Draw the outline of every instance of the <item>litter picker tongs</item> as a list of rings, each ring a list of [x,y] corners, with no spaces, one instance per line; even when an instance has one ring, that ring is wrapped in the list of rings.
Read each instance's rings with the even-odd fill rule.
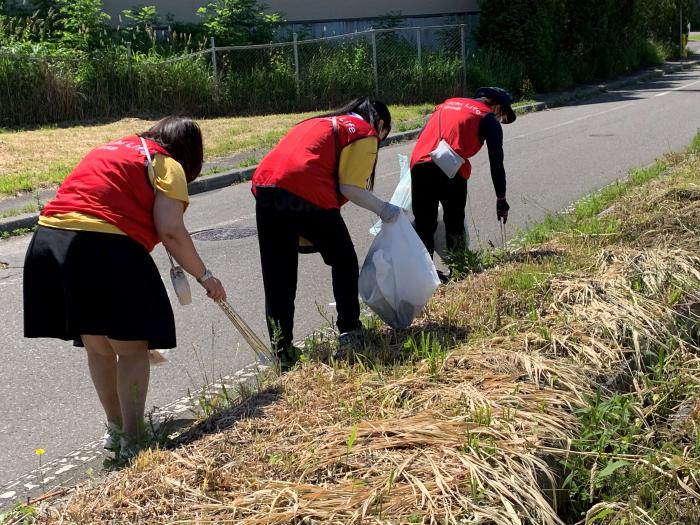
[[[242,318],[234,310],[227,301],[223,300],[217,303],[235,327],[256,354],[259,361],[265,364],[271,364],[276,363],[276,359],[272,355],[271,351],[267,347]]]
[[[501,219],[503,218],[499,218],[500,227],[501,239],[501,245],[503,250],[505,250],[506,246],[506,239],[505,222]]]

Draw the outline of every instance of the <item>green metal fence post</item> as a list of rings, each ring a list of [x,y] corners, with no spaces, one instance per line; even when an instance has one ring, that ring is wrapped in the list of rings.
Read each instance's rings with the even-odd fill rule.
[[[373,28],[370,33],[371,33],[372,54],[373,60],[373,72],[374,78],[375,98],[379,98],[378,70],[377,55],[376,33]]]
[[[298,43],[298,35],[295,31],[293,34],[293,50],[295,70],[296,95],[297,99],[301,98],[300,97],[300,70],[299,66]]]

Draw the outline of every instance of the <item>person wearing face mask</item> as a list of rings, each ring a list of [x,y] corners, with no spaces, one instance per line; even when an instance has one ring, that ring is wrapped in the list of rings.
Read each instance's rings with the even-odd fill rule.
[[[467,197],[467,181],[471,174],[471,165],[468,159],[474,156],[486,142],[492,179],[496,195],[496,217],[505,224],[508,217],[509,206],[506,197],[506,175],[503,163],[503,133],[501,125],[515,122],[516,115],[511,106],[513,99],[506,90],[496,87],[482,87],[477,90],[473,99],[463,98],[451,98],[438,105],[423,129],[413,150],[410,162],[412,191],[412,202],[416,231],[432,257],[434,250],[434,234],[437,228],[438,204],[442,204],[446,235],[446,246],[449,251],[465,246],[466,239],[464,227],[465,209]],[[441,272],[437,272],[443,282],[449,278]]]
[[[294,305],[297,283],[298,253],[320,252],[324,261],[332,270],[332,282],[337,311],[337,327],[340,333],[340,343],[353,338],[361,331],[358,291],[359,266],[353,243],[339,209],[349,201],[376,214],[385,222],[394,222],[401,212],[400,208],[376,197],[372,192],[379,144],[390,133],[391,115],[384,102],[363,97],[352,101],[339,110],[303,121],[293,127],[260,163],[252,178],[252,191],[256,199],[256,216],[268,327],[273,347],[283,370],[293,366],[298,357],[293,346]]]

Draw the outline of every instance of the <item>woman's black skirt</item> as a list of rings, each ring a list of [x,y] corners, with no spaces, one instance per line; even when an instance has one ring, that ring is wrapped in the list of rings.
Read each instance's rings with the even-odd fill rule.
[[[71,231],[39,226],[30,243],[24,264],[24,336],[32,338],[53,338],[75,341],[76,345],[82,346],[80,335],[103,335],[115,340],[130,341],[147,340],[151,349],[168,349],[176,346],[175,326],[172,308],[162,280],[153,259],[143,246],[126,235],[83,231]]]

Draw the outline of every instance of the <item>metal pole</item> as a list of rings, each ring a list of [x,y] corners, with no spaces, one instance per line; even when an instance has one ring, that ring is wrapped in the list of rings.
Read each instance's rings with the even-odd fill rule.
[[[212,36],[210,39],[211,49],[212,69],[215,92],[218,96],[219,82],[217,64],[216,54],[215,37]]]
[[[679,31],[680,37],[679,35],[680,41],[680,59],[682,62],[684,54],[683,37],[683,17],[682,4],[680,7],[680,16]]]
[[[421,29],[417,28],[416,31],[417,53],[418,76],[419,82],[419,88],[421,95],[423,92],[423,81],[422,58],[421,31]]]
[[[460,27],[461,47],[462,71],[462,87],[463,93],[466,93],[467,83],[467,65],[466,42],[466,27],[463,23]]]
[[[130,83],[131,83],[133,79],[132,66],[132,43],[130,42],[126,42],[127,53],[128,75],[128,79]]]
[[[300,73],[299,66],[298,43],[298,35],[295,31],[293,34],[293,48],[295,71],[296,92],[297,100],[300,96]]]
[[[373,28],[370,33],[371,35],[372,52],[373,62],[374,88],[375,88],[375,98],[379,98],[378,72],[377,57],[377,53],[376,36],[375,31]]]

